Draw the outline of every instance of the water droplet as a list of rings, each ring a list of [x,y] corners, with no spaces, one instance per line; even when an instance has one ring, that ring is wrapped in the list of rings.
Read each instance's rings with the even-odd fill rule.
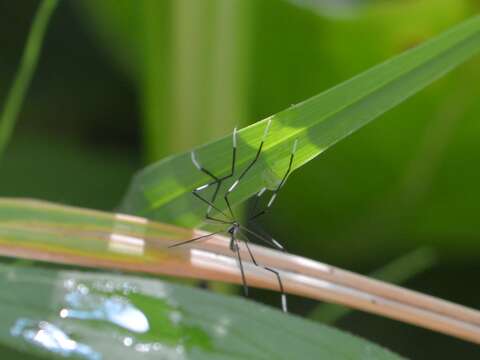
[[[97,283],[95,287],[100,289],[101,286],[101,290],[107,292],[113,292],[115,289],[115,285],[113,282],[109,281],[106,281],[102,283]]]
[[[25,318],[19,318],[15,323],[10,330],[11,335],[17,337],[21,337],[29,343],[48,351],[58,354],[65,357],[70,356],[77,356],[89,360],[101,360],[101,355],[90,347],[84,344],[78,342],[72,339],[58,327],[46,321],[37,321]]]
[[[139,333],[147,332],[150,328],[148,320],[144,313],[129,302],[127,298],[116,295],[104,296],[91,293],[84,284],[82,287],[77,286],[75,290],[66,294],[65,299],[69,308],[64,308],[60,310],[60,317],[87,320],[101,320],[110,322],[127,330]]]
[[[231,322],[229,318],[223,317],[219,319],[217,323],[214,324],[214,330],[217,334],[219,336],[223,336],[227,335],[230,325]]]
[[[179,325],[182,320],[182,314],[178,311],[171,311],[169,315],[170,320],[173,325]]]
[[[78,284],[76,288],[78,292],[82,294],[83,295],[87,295],[90,291],[88,287],[86,285],[82,284]]]
[[[59,310],[59,319],[89,320],[106,322],[119,327],[126,332],[116,329],[111,333],[116,343],[123,347],[126,352],[147,353],[158,353],[164,359],[182,359],[186,357],[187,350],[193,348],[212,349],[211,339],[203,328],[191,325],[188,320],[189,315],[185,313],[170,294],[170,289],[166,286],[155,285],[155,296],[145,294],[146,290],[134,282],[120,281],[109,279],[84,280],[80,279],[65,279],[64,284],[65,293],[63,306]],[[217,329],[219,333],[224,334],[228,332],[228,324],[221,323]],[[149,319],[151,315],[153,320],[151,325]],[[101,326],[101,331],[105,331],[105,327]]]
[[[125,337],[122,341],[126,347],[133,348],[136,352],[143,353],[161,352],[162,358],[167,360],[172,359],[179,360],[183,359],[186,353],[185,349],[183,345],[170,346],[163,344],[159,342],[145,342],[139,341],[131,337]]]
[[[123,344],[128,347],[130,347],[133,343],[133,339],[130,337],[125,337],[123,340]]]
[[[139,352],[150,352],[152,347],[152,344],[148,343],[139,343],[135,345],[135,350]]]
[[[125,295],[129,295],[129,294],[137,292],[137,290],[136,286],[130,283],[126,282],[122,284],[122,288],[124,296]]]
[[[76,283],[74,279],[66,279],[64,282],[64,286],[67,290],[71,290],[75,287]]]

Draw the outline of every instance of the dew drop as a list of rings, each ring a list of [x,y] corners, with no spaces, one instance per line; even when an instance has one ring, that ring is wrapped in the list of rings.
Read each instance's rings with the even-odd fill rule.
[[[20,337],[29,343],[48,351],[65,357],[74,356],[89,360],[101,360],[102,358],[101,354],[95,351],[90,347],[84,344],[78,342],[72,339],[58,327],[46,321],[38,321],[25,318],[19,318],[11,328],[10,331],[11,335],[15,337]]]
[[[66,279],[64,282],[64,286],[67,290],[71,290],[75,287],[76,283],[74,279]]]
[[[128,347],[132,346],[133,343],[133,339],[130,337],[125,337],[123,340],[123,344]]]
[[[173,325],[179,325],[182,320],[182,313],[178,311],[171,311],[169,315],[170,320]]]
[[[82,284],[78,284],[76,288],[78,292],[82,294],[83,295],[87,295],[90,291],[90,290],[86,285]]]
[[[88,320],[101,320],[109,322],[130,331],[138,333],[146,333],[150,328],[148,320],[144,313],[129,302],[127,298],[118,295],[104,296],[90,293],[89,291],[85,291],[85,287],[80,288],[77,285],[77,289],[66,294],[65,298],[68,308],[61,309],[59,316],[65,318]]]

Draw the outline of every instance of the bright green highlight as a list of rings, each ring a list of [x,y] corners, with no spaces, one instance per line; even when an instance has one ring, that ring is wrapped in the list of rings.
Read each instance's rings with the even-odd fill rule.
[[[400,103],[474,55],[480,48],[480,16],[476,16],[435,38],[363,73],[323,93],[239,131],[239,144],[237,162],[238,168],[242,168],[252,159],[262,137],[268,119],[273,121],[260,161],[233,194],[231,203],[240,204],[264,186],[272,187],[286,168],[293,142],[298,139],[298,149],[295,156],[294,169],[298,168],[314,158],[334,144]],[[209,180],[205,175],[197,171],[191,162],[189,152],[169,157],[144,169],[134,179],[122,205],[123,211],[163,221],[191,226],[200,224],[206,207],[191,195],[191,191]],[[204,166],[218,176],[227,174],[231,161],[232,139],[230,135],[196,149],[198,158]]]

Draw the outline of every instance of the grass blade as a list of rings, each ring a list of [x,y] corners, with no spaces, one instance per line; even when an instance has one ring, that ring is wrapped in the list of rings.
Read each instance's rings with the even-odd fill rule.
[[[7,95],[0,121],[0,156],[2,155],[7,145],[13,131],[21,107],[35,70],[38,60],[47,26],[52,15],[58,3],[58,0],[43,0],[39,6],[34,18],[21,59],[19,68],[15,77],[11,88]]]
[[[192,237],[192,231],[151,222],[142,218],[64,206],[36,200],[0,199],[0,254],[9,256],[60,263],[85,266],[121,269],[154,273],[169,273],[180,276],[188,271],[188,261],[181,257],[181,251],[166,251],[174,240],[184,240]]]
[[[0,254],[15,257],[91,267],[143,272],[241,284],[242,282],[237,261],[229,246],[229,241],[226,237],[218,236],[173,250],[167,246],[205,233],[147,221],[147,219],[62,206],[39,201],[7,199],[1,199],[0,204]],[[252,244],[250,248],[259,264],[277,269],[282,279],[282,283],[286,293],[339,304],[420,326],[480,344],[480,312],[446,301],[375,280],[308,259]],[[248,249],[241,243],[242,264],[249,286],[279,291],[277,278],[248,260]]]
[[[272,120],[271,127],[260,161],[231,198],[233,204],[239,204],[264,186],[273,188],[288,165],[288,159],[294,141],[298,139],[298,147],[293,168],[297,169],[336,143],[411,96],[475,54],[480,50],[480,16],[476,16],[433,39],[361,74],[327,91],[244,129],[240,130],[237,163],[240,168],[248,163],[254,156],[268,120]],[[192,166],[188,152],[170,157],[148,167],[136,175],[122,203],[122,211],[168,222],[191,226],[200,224],[204,207],[190,195],[191,190],[209,180]],[[203,165],[219,176],[227,174],[230,166],[232,141],[230,135],[197,149],[198,157]]]
[[[400,284],[422,272],[432,267],[436,261],[435,253],[430,248],[420,248],[399,258],[370,274],[370,277],[391,283]],[[334,304],[320,304],[309,315],[310,318],[324,323],[333,324],[350,313],[353,309]]]

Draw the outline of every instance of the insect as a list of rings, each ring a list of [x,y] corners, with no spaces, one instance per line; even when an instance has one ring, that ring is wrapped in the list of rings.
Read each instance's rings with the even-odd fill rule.
[[[170,247],[175,247],[184,245],[205,239],[214,235],[224,233],[228,235],[230,239],[229,246],[230,250],[235,254],[239,265],[245,295],[248,296],[248,288],[241,257],[239,244],[240,240],[244,243],[253,264],[270,272],[276,276],[278,282],[281,295],[282,310],[287,313],[287,303],[286,296],[280,275],[278,271],[272,268],[259,264],[256,260],[249,246],[249,236],[252,236],[258,240],[278,250],[285,251],[285,249],[279,242],[272,238],[260,234],[248,228],[240,223],[234,213],[229,197],[234,190],[241,184],[241,182],[258,161],[262,152],[271,124],[271,120],[269,120],[265,128],[260,144],[253,159],[239,174],[228,189],[224,192],[223,197],[228,212],[221,210],[216,204],[217,199],[221,188],[224,182],[235,177],[236,173],[237,147],[237,131],[235,127],[232,137],[232,156],[231,167],[229,173],[221,177],[215,175],[200,164],[193,150],[191,154],[191,160],[196,168],[211,178],[210,182],[198,187],[192,191],[193,195],[208,206],[205,215],[205,219],[216,224],[225,226],[222,230],[181,242]],[[251,221],[267,213],[273,204],[276,198],[278,193],[285,183],[288,177],[291,172],[298,141],[295,140],[292,147],[288,166],[277,186],[272,190],[262,187],[255,196],[253,210],[254,214],[249,217],[247,221]],[[259,204],[260,200],[267,192],[271,193],[270,198],[263,209],[259,209]],[[213,194],[209,200],[201,193],[213,186]],[[212,210],[216,210],[216,214],[212,216]],[[223,219],[218,217],[223,215]]]

